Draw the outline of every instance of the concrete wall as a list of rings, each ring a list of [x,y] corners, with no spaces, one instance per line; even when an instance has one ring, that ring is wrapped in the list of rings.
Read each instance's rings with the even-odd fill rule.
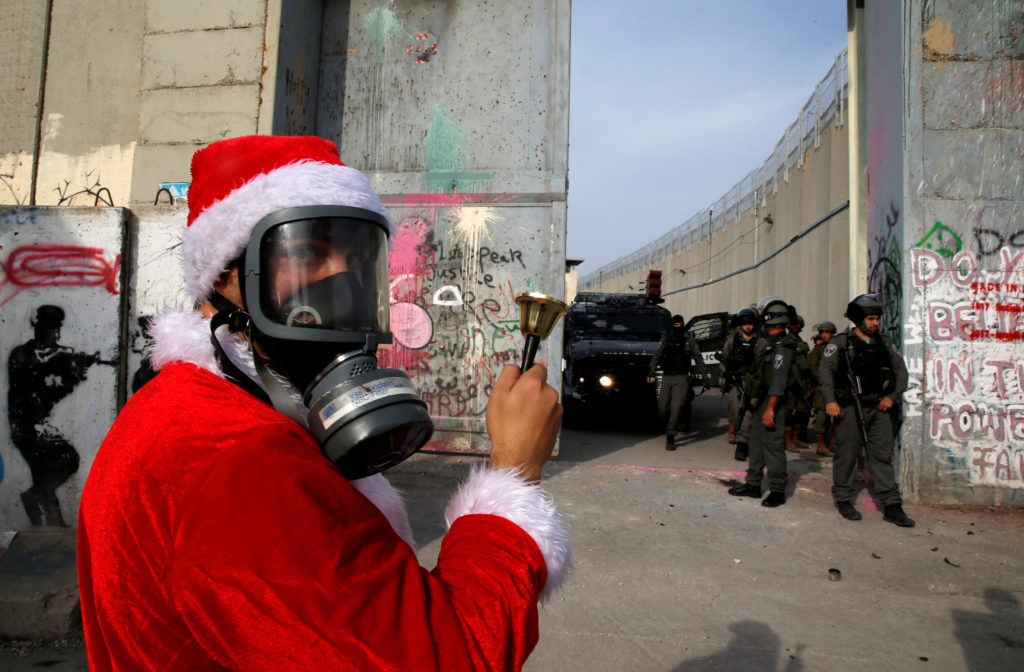
[[[1024,294],[1024,85],[1024,4],[999,0],[937,1],[908,1],[904,30],[905,114],[902,234],[904,349],[911,370],[913,387],[903,432],[903,485],[915,496],[928,501],[1024,506]]]
[[[662,269],[665,308],[688,317],[707,312],[736,311],[767,295],[777,295],[794,304],[809,326],[826,319],[842,325],[846,320],[841,316],[850,297],[848,280],[850,233],[848,202],[849,128],[847,122],[844,51],[779,142],[774,153],[718,201],[639,250],[586,275],[579,282],[580,291],[639,292],[649,268]]]
[[[316,119],[318,134],[336,140],[345,161],[367,172],[395,219],[397,231],[392,259],[392,325],[397,339],[386,360],[410,373],[437,423],[436,444],[447,450],[488,450],[483,417],[491,385],[502,365],[517,359],[523,350],[514,295],[530,290],[564,298],[565,214],[568,132],[569,3],[564,1],[481,3],[419,1],[386,4],[354,0],[349,3],[324,3],[321,71]],[[561,331],[557,329],[537,357],[550,361],[561,349]],[[549,382],[558,388],[561,373],[557,364],[549,369]]]

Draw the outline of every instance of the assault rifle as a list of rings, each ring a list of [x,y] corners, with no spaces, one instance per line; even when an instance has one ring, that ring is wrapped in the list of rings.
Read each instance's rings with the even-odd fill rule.
[[[738,407],[739,408],[735,426],[737,435],[740,432],[743,422],[748,411],[749,401],[747,393],[742,384],[738,385],[739,390]],[[733,444],[737,443],[735,436],[730,443]]]
[[[718,360],[727,366],[724,373],[725,383],[722,387],[723,394],[728,392],[731,387],[735,387],[739,390],[738,409],[738,414],[735,425],[736,431],[739,432],[746,414],[748,410],[749,402],[748,396],[743,385],[743,371],[732,368],[722,358],[721,352],[717,352],[714,356]],[[729,443],[734,444],[738,441],[734,438]]]
[[[846,346],[842,349],[852,396],[856,419],[859,427],[864,448],[867,449],[868,438],[863,408],[861,402],[862,387],[859,376],[857,376],[853,369],[849,350],[852,346],[849,340],[850,336],[848,333]]]

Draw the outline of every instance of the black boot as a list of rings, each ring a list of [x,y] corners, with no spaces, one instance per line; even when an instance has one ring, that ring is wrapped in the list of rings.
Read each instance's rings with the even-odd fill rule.
[[[666,440],[665,451],[672,451],[676,450],[675,439],[675,434],[671,433],[666,433]]]
[[[745,461],[748,459],[749,447],[747,443],[740,442],[736,444],[736,448],[734,454],[734,458],[738,461]]]
[[[762,506],[772,508],[780,506],[785,503],[786,497],[784,493],[772,491],[762,502]]]
[[[858,521],[862,519],[862,515],[855,508],[850,501],[846,500],[836,502],[836,506],[842,516],[846,519],[852,521]]]
[[[897,503],[884,506],[884,520],[895,524],[902,527],[915,527],[915,521],[909,518],[903,510],[901,504]]]
[[[760,487],[759,487],[744,483],[744,484],[730,488],[727,492],[733,496],[742,496],[756,498],[760,498],[762,493]]]

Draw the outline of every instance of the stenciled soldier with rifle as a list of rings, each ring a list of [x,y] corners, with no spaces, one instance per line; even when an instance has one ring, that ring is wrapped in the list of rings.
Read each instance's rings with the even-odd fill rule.
[[[734,456],[736,460],[744,461],[748,458],[751,422],[750,401],[744,391],[742,382],[744,377],[750,370],[755,358],[755,352],[763,338],[759,337],[756,329],[758,313],[750,306],[739,309],[734,319],[737,326],[727,337],[722,349],[714,356],[719,360],[722,374],[722,392],[729,395],[728,417],[729,421],[728,441],[736,446]]]
[[[825,348],[818,373],[827,414],[835,419],[837,444],[833,465],[833,495],[836,507],[844,518],[855,522],[863,517],[853,504],[856,463],[863,445],[876,498],[884,505],[884,521],[911,528],[915,523],[904,512],[894,466],[894,416],[898,409],[897,404],[908,385],[908,373],[902,357],[891,340],[880,332],[880,322],[883,306],[877,294],[862,294],[849,303],[845,314],[855,325],[831,339]]]

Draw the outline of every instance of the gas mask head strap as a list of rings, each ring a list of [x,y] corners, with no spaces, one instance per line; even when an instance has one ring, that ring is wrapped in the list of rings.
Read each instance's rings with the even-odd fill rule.
[[[265,365],[258,353],[254,351],[250,332],[251,328],[251,317],[243,310],[215,291],[209,299],[210,304],[218,311],[210,320],[211,340],[219,364],[228,380],[303,426],[305,422],[301,419],[290,396]],[[226,323],[232,333],[241,333],[245,338],[252,352],[254,366],[264,386],[262,389],[233,363],[224,351],[215,333],[218,328]]]

